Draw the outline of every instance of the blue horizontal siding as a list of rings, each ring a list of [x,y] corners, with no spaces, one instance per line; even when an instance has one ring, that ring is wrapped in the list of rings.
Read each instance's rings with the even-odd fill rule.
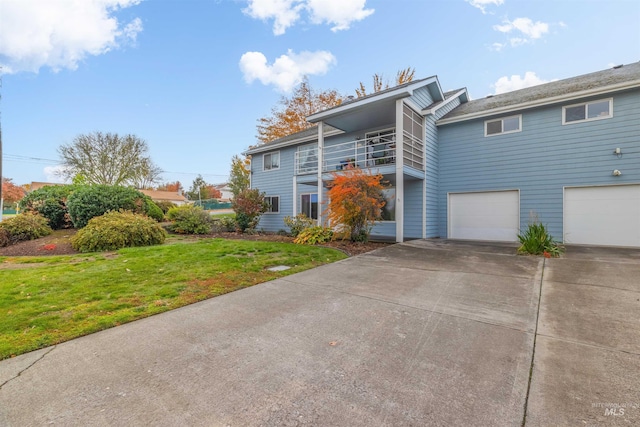
[[[566,125],[562,125],[562,105],[580,103],[578,101],[522,112],[522,132],[484,138],[484,119],[440,126],[438,131],[439,164],[438,223],[441,236],[447,236],[447,215],[446,196],[448,192],[480,191],[520,189],[521,204],[520,209],[521,227],[526,227],[530,212],[535,212],[541,221],[549,226],[550,231],[556,239],[562,240],[563,200],[563,187],[640,182],[640,105],[639,100],[640,90],[613,95],[613,118]],[[621,148],[623,155],[619,158],[613,154],[614,148]],[[614,169],[623,171],[622,177],[611,176]],[[587,98],[582,101],[588,101],[594,98]]]

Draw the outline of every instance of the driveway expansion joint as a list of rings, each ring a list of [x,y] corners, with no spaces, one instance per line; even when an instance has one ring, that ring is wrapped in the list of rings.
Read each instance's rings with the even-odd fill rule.
[[[54,345],[45,352],[38,358],[33,362],[30,364],[25,368],[19,371],[16,375],[11,378],[10,378],[1,384],[0,385],[0,391],[6,385],[19,377],[25,372],[42,360],[58,346]]]

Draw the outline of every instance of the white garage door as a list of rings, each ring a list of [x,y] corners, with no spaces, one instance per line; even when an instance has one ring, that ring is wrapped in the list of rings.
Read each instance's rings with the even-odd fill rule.
[[[482,240],[499,241],[516,241],[519,230],[519,191],[503,191],[449,194],[449,214],[448,218],[449,230],[448,237],[454,239]]]
[[[564,243],[616,246],[623,246],[640,247],[640,185],[621,185],[613,186],[570,188],[565,188],[564,219]]]

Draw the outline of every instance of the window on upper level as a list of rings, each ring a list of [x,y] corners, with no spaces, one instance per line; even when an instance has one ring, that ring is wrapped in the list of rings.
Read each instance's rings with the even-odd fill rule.
[[[265,213],[279,213],[279,196],[265,196],[265,202],[268,204],[268,208]]]
[[[573,105],[565,106],[563,108],[563,125],[573,123],[596,120],[604,119],[612,117],[613,110],[612,105],[612,98]]]
[[[263,170],[270,170],[279,169],[280,165],[280,152],[270,152],[272,153],[267,153],[263,155]]]
[[[485,121],[485,136],[489,136],[512,133],[516,132],[520,132],[522,127],[521,124],[522,118],[521,114],[516,116],[504,117],[504,118]]]
[[[305,173],[316,172],[318,169],[318,148],[317,144],[311,144],[307,145],[298,147],[297,154],[297,166],[298,168],[297,173],[301,174]]]

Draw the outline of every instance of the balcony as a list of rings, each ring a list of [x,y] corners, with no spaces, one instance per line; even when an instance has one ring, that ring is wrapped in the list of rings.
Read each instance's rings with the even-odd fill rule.
[[[372,137],[359,139],[336,144],[327,144],[324,148],[324,159],[321,172],[332,172],[344,170],[351,167],[368,168],[396,164],[396,133],[388,132]],[[299,149],[295,154],[295,169],[296,175],[312,174],[318,172],[318,165],[317,146],[306,146]],[[419,170],[424,170],[424,148],[421,142],[405,135],[403,152],[406,165]]]

